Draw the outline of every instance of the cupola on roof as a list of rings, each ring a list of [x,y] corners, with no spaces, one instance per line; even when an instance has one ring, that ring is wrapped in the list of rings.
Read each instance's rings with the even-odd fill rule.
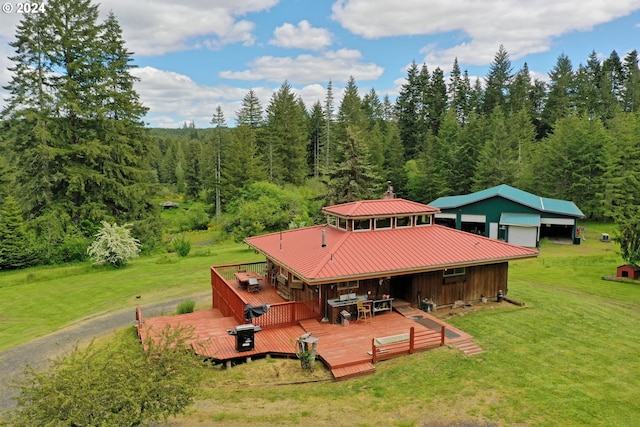
[[[323,208],[323,213],[337,215],[342,217],[353,218],[384,216],[396,216],[422,214],[432,214],[440,212],[438,208],[412,201],[400,198],[394,198],[390,199],[383,199],[365,200],[353,202],[330,206]]]

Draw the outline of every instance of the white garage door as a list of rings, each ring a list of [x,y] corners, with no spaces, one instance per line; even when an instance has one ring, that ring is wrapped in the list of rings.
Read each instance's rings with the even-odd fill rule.
[[[536,247],[537,227],[521,227],[512,225],[508,227],[508,242],[513,244],[522,246],[527,247]]]

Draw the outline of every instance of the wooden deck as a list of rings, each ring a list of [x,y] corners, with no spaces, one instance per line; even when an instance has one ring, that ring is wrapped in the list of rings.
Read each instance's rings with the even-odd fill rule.
[[[228,366],[255,358],[274,355],[279,356],[295,357],[296,339],[307,332],[318,339],[318,357],[332,372],[335,379],[347,379],[374,372],[374,360],[382,360],[410,353],[408,343],[395,344],[373,357],[373,339],[408,334],[413,326],[415,336],[412,351],[421,351],[440,346],[444,343],[456,346],[467,354],[475,354],[482,351],[471,342],[472,337],[432,316],[408,305],[397,304],[393,312],[387,312],[374,316],[368,321],[351,321],[348,326],[326,323],[313,319],[300,321],[298,325],[266,328],[255,333],[253,350],[240,352],[236,350],[236,336],[229,332],[234,331],[239,322],[234,317],[224,317],[218,309],[201,310],[188,314],[144,319],[139,313],[138,331],[142,341],[168,326],[189,326],[193,328],[194,339],[191,344],[197,354],[207,357],[218,363],[224,363]],[[237,287],[237,282],[229,281],[230,286],[235,286],[247,303],[253,305],[273,304],[284,300],[269,286],[263,288],[260,292],[250,293]],[[442,337],[443,325],[447,333]]]

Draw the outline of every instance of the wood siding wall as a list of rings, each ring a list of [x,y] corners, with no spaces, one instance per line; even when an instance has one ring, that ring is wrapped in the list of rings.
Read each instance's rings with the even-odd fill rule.
[[[508,262],[496,264],[470,267],[466,268],[464,277],[460,276],[455,283],[443,283],[443,271],[437,271],[418,274],[413,276],[411,293],[415,300],[410,302],[416,305],[419,300],[429,297],[438,305],[450,305],[459,300],[467,302],[480,300],[482,296],[489,298],[495,298],[500,289],[506,295],[508,291],[507,287],[508,277]]]

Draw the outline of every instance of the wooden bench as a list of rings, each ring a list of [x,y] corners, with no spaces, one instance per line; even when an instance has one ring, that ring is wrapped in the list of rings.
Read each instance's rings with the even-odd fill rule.
[[[445,327],[443,326],[439,336],[427,331],[423,331],[416,334],[414,327],[410,328],[409,333],[400,334],[382,337],[374,337],[372,340],[372,350],[368,352],[372,357],[372,363],[406,354],[414,353],[416,346],[420,349],[432,348],[438,346],[444,345]]]

